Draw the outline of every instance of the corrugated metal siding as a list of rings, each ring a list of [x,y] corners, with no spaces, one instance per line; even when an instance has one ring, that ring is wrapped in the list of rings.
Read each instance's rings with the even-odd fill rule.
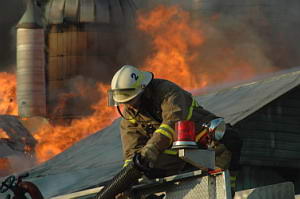
[[[237,190],[251,189],[257,187],[275,184],[290,181],[288,182],[293,182],[295,190],[295,193],[300,193],[300,169],[294,169],[283,167],[274,167],[252,166],[242,166],[239,173],[237,180]]]
[[[78,14],[79,0],[66,0],[65,3],[64,16],[64,20],[67,22],[76,22],[78,19]]]
[[[109,77],[102,75],[104,71],[112,71],[119,65],[114,62],[117,49],[120,44],[116,37],[118,37],[118,32],[112,28],[93,28],[85,30],[76,25],[69,25],[68,27],[63,29],[57,26],[51,26],[51,27],[47,35],[48,56],[47,57],[47,71],[46,75],[47,83],[47,96],[48,116],[59,116],[50,110],[54,110],[58,102],[58,95],[69,91],[68,84],[75,77],[80,75],[83,76],[92,77],[96,79],[102,78],[106,81]],[[60,113],[59,117],[70,115],[68,116],[76,115],[81,111],[75,110],[74,107],[69,110],[65,110]],[[101,68],[101,70],[97,70],[94,68]]]
[[[240,132],[244,142],[242,153],[241,163],[245,164],[269,166],[276,166],[300,168],[300,103],[296,103],[300,101],[300,85],[269,104],[250,116],[236,124],[240,129]]]
[[[46,19],[49,24],[61,24],[65,22],[65,21],[77,23],[107,23],[116,25],[125,24],[130,24],[134,23],[133,17],[136,9],[135,3],[131,0],[68,0],[50,0],[46,7]]]

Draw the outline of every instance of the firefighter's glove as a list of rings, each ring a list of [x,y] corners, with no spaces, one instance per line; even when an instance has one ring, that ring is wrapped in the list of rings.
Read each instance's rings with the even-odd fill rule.
[[[159,178],[166,176],[166,170],[156,168],[152,168],[154,167],[149,165],[151,165],[147,160],[142,157],[140,153],[136,153],[134,157],[133,158],[133,164],[139,171],[143,172],[143,173],[146,177],[150,179]]]
[[[142,158],[149,162],[149,166],[152,167],[152,165],[154,165],[160,153],[160,151],[156,145],[151,143],[147,144],[142,148],[141,153]]]
[[[136,168],[140,171],[146,173],[144,172],[149,172],[150,170],[149,163],[146,159],[142,157],[140,153],[136,153],[133,158],[133,163]]]

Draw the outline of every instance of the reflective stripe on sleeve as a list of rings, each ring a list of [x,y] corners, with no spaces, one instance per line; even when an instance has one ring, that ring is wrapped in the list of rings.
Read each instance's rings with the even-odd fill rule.
[[[177,155],[178,153],[178,152],[174,150],[167,149],[163,151],[164,154],[173,155]]]
[[[192,116],[193,110],[194,108],[199,106],[197,101],[193,98],[193,100],[191,106],[190,105],[189,110],[186,120],[190,120]]]
[[[171,134],[168,132],[162,129],[159,129],[155,130],[155,133],[160,133],[164,135],[169,138],[172,143],[172,141],[173,139]]]
[[[157,130],[156,129],[154,133],[160,133],[164,135],[170,139],[170,145],[173,141],[173,137],[175,136],[175,132],[169,125],[165,124],[161,124]]]
[[[175,130],[174,132],[173,127],[172,129],[169,125],[165,124],[161,124],[159,128],[163,129],[171,133],[173,138],[175,135]]]
[[[131,119],[129,120],[128,121],[134,124],[137,122],[135,119]]]
[[[132,160],[133,159],[128,159],[124,161],[123,167],[126,167]]]

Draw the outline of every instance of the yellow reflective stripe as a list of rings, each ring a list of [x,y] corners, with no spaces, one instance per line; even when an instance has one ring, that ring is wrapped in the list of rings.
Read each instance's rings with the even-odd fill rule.
[[[236,187],[236,181],[237,177],[235,176],[230,176],[231,187],[234,188]]]
[[[173,136],[174,138],[175,134],[175,130],[174,132],[173,127],[172,129],[169,125],[165,124],[161,124],[159,128],[163,128],[161,129],[166,130],[170,132]]]
[[[133,159],[128,159],[124,161],[124,163],[123,167],[126,167],[132,160]]]
[[[134,124],[137,122],[135,119],[131,119],[129,120],[128,121]]]
[[[207,133],[207,129],[206,128],[204,129],[196,136],[195,141],[198,142],[201,138],[201,137]]]
[[[170,142],[172,142],[173,138],[172,140],[172,135],[168,132],[162,129],[157,129],[157,131],[156,129],[154,133],[160,133],[164,135],[170,139]]]
[[[194,97],[191,105],[189,108],[189,110],[186,120],[190,120],[191,119],[194,107],[198,107],[199,106],[196,100],[195,101]]]
[[[193,108],[194,99],[193,102],[191,106],[190,105],[189,110],[186,120],[190,120],[192,116]]]
[[[140,87],[143,79],[144,79],[144,75],[143,72],[140,72],[140,74],[138,74],[139,76],[135,83],[132,84],[131,87],[136,89]]]
[[[236,181],[237,177],[236,179],[236,176],[230,176],[230,180],[232,181]]]
[[[178,152],[173,150],[168,149],[164,150],[163,154],[164,153],[170,155],[177,155],[178,153]]]

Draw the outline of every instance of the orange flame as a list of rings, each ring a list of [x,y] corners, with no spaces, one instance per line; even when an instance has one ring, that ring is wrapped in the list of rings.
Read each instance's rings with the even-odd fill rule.
[[[8,159],[4,158],[0,158],[0,176],[5,176],[12,172],[12,170]]]
[[[5,72],[1,72],[0,75],[0,114],[17,115],[18,113],[18,109],[16,101],[16,76],[13,74],[12,74]]]
[[[110,124],[115,119],[119,116],[114,112],[112,107],[108,107],[107,104],[106,97],[102,97],[100,101],[93,105],[94,113],[90,116],[80,119],[73,120],[69,126],[65,126],[61,125],[55,126],[48,125],[44,127],[34,134],[35,139],[39,141],[36,147],[36,153],[38,162],[43,162],[60,153],[80,140]],[[105,96],[109,85],[98,84],[97,86],[98,90],[101,94],[101,96]]]
[[[189,13],[177,6],[168,7],[161,5],[148,12],[142,13],[140,12],[138,16],[138,28],[151,37],[153,45],[153,54],[147,58],[143,65],[143,69],[154,73],[157,78],[167,79],[176,83],[187,90],[197,89],[229,81],[238,81],[253,78],[255,75],[270,72],[274,70],[270,65],[266,65],[267,62],[262,61],[262,63],[255,62],[256,59],[252,59],[236,50],[237,49],[230,45],[230,41],[224,41],[224,38],[212,38],[211,34],[214,30],[213,25],[202,22],[200,17],[192,18]],[[220,15],[215,15],[211,20],[218,21]],[[211,38],[211,42],[208,38]]]
[[[100,100],[92,106],[94,113],[90,116],[80,119],[73,120],[70,125],[66,126],[62,125],[53,125],[47,124],[42,127],[36,132],[35,131],[34,136],[38,143],[35,148],[38,162],[42,162],[47,160],[60,153],[75,143],[87,136],[101,129],[110,124],[113,120],[117,118],[118,116],[112,107],[108,107],[106,93],[109,86],[98,83],[97,88],[97,92],[99,92],[101,96]],[[7,73],[0,73],[0,85],[1,83],[0,92],[0,114],[4,114],[17,115],[16,92],[16,79],[15,75]],[[74,97],[73,94],[63,94],[60,103],[56,111],[58,112],[62,110],[69,98]],[[9,136],[0,128],[0,138],[9,138]],[[86,93],[82,87],[82,85],[77,85],[79,90],[80,95],[85,95]],[[33,151],[27,146],[25,146],[25,151]]]
[[[171,7],[159,6],[147,14],[140,13],[138,20],[138,28],[151,36],[153,40],[154,48],[154,54],[146,60],[143,69],[154,72],[155,76],[159,78],[167,79],[174,82],[187,89],[203,87],[207,85],[207,81],[203,76],[201,80],[194,74],[188,64],[193,60],[195,53],[191,52],[191,48],[196,47],[202,44],[204,39],[200,30],[190,24],[190,15],[176,6]]]
[[[9,137],[5,131],[1,128],[0,129],[0,140],[1,138],[8,139]]]

